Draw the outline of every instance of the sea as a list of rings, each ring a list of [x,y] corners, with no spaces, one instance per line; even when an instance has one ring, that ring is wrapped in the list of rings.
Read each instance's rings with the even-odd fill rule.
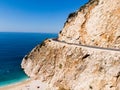
[[[29,78],[27,76],[21,68],[21,64],[23,57],[27,54],[37,45],[44,41],[45,39],[50,38],[56,38],[57,36],[57,34],[55,33],[27,33],[5,32],[0,32],[0,87],[2,87],[8,85],[9,85],[23,81]]]

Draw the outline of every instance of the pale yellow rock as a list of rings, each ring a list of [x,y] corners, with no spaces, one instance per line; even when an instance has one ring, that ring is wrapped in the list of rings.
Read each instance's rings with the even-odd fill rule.
[[[65,25],[62,31],[59,35],[59,39],[60,41],[64,41],[70,43],[80,43],[86,45],[98,46],[103,47],[120,48],[120,0],[92,0],[90,4],[89,2],[86,6],[84,6],[82,10],[79,10],[74,13],[71,15],[72,19],[71,21],[71,18],[68,18],[68,20]]]
[[[120,90],[120,0],[91,0],[90,2],[74,13],[70,14],[67,20],[63,29],[60,33],[58,39],[55,40],[49,39],[45,41],[40,45],[36,46],[23,60],[21,65],[27,75],[31,78],[36,80],[40,79],[39,80],[55,90]]]
[[[27,75],[28,75],[32,78],[38,79],[43,82],[55,88],[59,88],[55,90],[59,90],[105,90],[120,90],[120,51],[102,48],[98,48],[83,46],[70,44],[62,42],[51,40],[46,40],[43,45],[44,46],[39,46],[39,45],[28,55],[26,59],[24,57],[22,64],[22,69],[23,67],[25,71]],[[32,70],[31,68],[32,66]]]

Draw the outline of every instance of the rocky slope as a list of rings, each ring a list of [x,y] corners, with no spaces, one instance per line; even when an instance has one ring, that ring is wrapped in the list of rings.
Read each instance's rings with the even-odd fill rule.
[[[120,88],[120,51],[107,50],[103,49],[92,48],[76,45],[63,43],[51,40],[46,40],[42,46],[38,45],[28,56],[23,59],[22,66],[27,74],[28,75],[32,78],[38,79],[49,84],[54,87],[56,87],[56,89],[54,90],[119,90]]]
[[[42,44],[37,46],[27,55],[24,58],[21,65],[25,72],[30,78],[39,80],[42,82],[46,83],[50,88],[51,86],[51,90],[64,90],[120,90],[120,50],[118,49],[109,49],[112,48],[119,48],[119,43],[120,45],[119,39],[120,35],[119,24],[120,20],[119,16],[120,16],[119,12],[120,8],[120,0],[91,0],[90,2],[74,13],[70,14],[67,20],[63,29],[60,33],[58,39],[51,39],[45,40]],[[98,48],[100,47],[107,47],[105,48]]]
[[[120,0],[91,0],[91,2],[90,2],[84,6],[79,10],[75,12],[70,14],[68,20],[67,20],[63,29],[59,35],[59,40],[71,43],[77,43],[87,45],[91,45],[103,47],[120,48],[120,13]]]

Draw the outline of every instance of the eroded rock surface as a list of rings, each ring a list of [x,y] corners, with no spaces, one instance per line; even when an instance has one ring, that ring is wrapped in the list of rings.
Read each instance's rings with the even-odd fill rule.
[[[46,40],[43,45],[43,46],[38,45],[27,57],[23,59],[22,66],[27,74],[28,75],[32,78],[38,79],[42,81],[43,82],[45,82],[56,88],[58,88],[54,90],[99,90],[119,90],[120,88],[120,51],[115,51],[102,49],[92,48],[76,45],[68,44],[61,42],[50,40]]]
[[[53,87],[52,88],[51,90],[64,90],[120,90],[120,49],[119,51],[120,45],[120,12],[120,0],[91,0],[90,2],[74,13],[70,14],[67,20],[63,29],[60,33],[58,39],[54,40],[50,39],[46,40],[40,45],[36,46],[28,55],[26,55],[22,62],[22,67],[27,75],[31,78],[33,79],[37,79],[49,85],[49,87]],[[91,46],[98,46],[96,47],[89,47]],[[113,50],[116,48],[118,48],[118,50]],[[105,47],[103,48],[97,48],[99,47]],[[113,49],[109,49],[109,48],[113,48]]]
[[[60,34],[59,35],[59,40],[71,43],[75,43],[79,44],[90,45],[103,47],[120,48],[120,13],[120,0],[91,0],[91,2],[87,4],[81,9],[77,11],[74,13],[70,14],[70,16],[66,22],[64,27]]]

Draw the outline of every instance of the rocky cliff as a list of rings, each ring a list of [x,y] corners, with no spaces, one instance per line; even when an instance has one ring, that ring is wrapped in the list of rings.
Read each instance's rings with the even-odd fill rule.
[[[70,14],[68,19],[67,20],[63,29],[59,35],[59,40],[61,41],[65,41],[65,42],[81,44],[86,45],[91,45],[103,47],[120,48],[120,13],[120,0],[91,0],[89,3],[84,6],[79,10],[75,12]]]
[[[60,33],[58,38],[56,39],[51,39],[45,40],[42,44],[37,46],[27,55],[24,58],[21,65],[25,72],[29,77],[33,79],[37,79],[47,84],[51,87],[51,90],[120,90],[120,52],[119,48],[120,43],[119,38],[120,40],[120,24],[119,26],[120,18],[120,12],[119,14],[120,6],[120,0],[91,0],[91,1],[77,11],[69,15],[67,20],[62,31]]]

